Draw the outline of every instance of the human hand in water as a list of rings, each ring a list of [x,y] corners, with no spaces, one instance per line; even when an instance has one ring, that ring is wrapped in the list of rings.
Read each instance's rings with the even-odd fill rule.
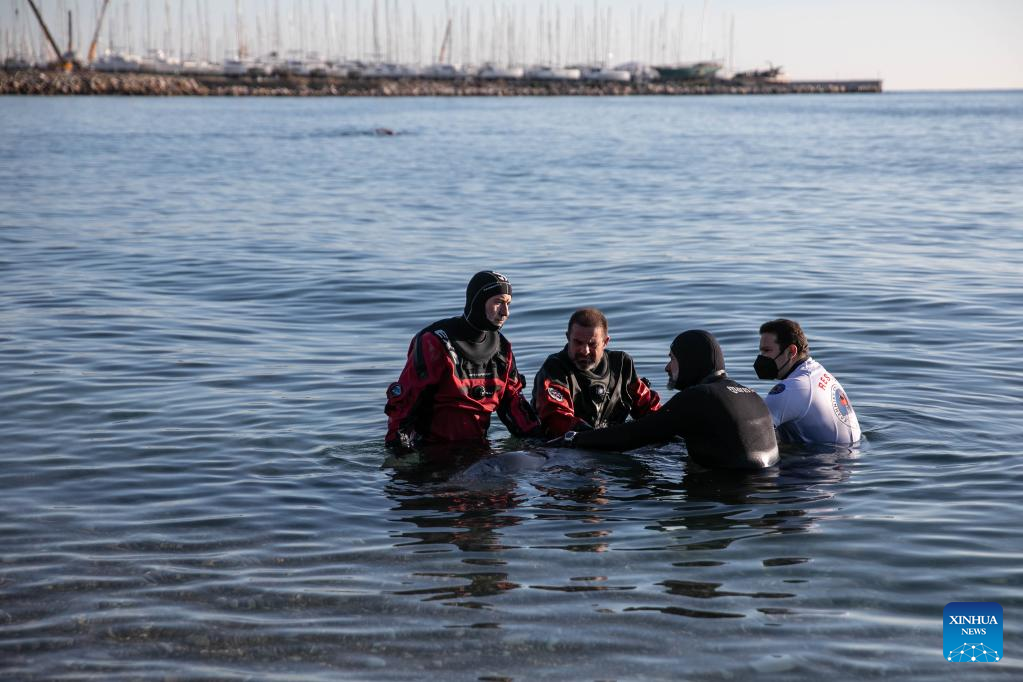
[[[544,444],[548,447],[571,447],[577,434],[577,431],[568,431],[563,435],[548,441]]]

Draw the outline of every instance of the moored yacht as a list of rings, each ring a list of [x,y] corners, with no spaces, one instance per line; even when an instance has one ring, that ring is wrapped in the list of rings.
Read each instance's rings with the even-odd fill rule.
[[[420,74],[423,78],[444,79],[454,79],[463,78],[472,75],[472,70],[461,65],[457,64],[436,63],[422,68]]]
[[[566,68],[546,66],[541,66],[528,70],[525,75],[529,78],[539,80],[579,80],[582,76],[581,70],[577,68]]]
[[[629,82],[633,76],[629,71],[604,67],[598,68],[593,68],[583,72],[582,77],[585,80],[611,82]]]
[[[525,74],[525,69],[521,67],[502,67],[491,64],[485,64],[478,73],[478,78],[489,80],[506,79],[513,80],[522,79]]]
[[[136,55],[107,49],[93,64],[93,69],[98,71],[109,72],[137,72],[141,70],[142,66],[142,59]]]
[[[722,64],[717,62],[709,61],[704,61],[687,64],[682,64],[659,66],[653,67],[658,73],[661,80],[700,80],[713,78],[718,71],[722,69]]]
[[[169,56],[161,50],[157,49],[151,49],[141,61],[141,70],[154,73],[179,73],[182,69],[182,65],[180,60]]]

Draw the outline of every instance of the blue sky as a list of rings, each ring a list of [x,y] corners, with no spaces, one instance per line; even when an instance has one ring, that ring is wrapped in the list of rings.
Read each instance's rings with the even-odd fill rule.
[[[434,61],[448,16],[455,18],[453,53],[456,60],[575,61],[599,59],[616,63],[633,59],[656,62],[718,58],[741,70],[779,64],[792,79],[837,78],[884,78],[886,89],[968,89],[1023,88],[1023,0],[596,0],[377,0],[377,40],[372,39],[372,0],[112,0],[99,45],[143,50],[146,45],[203,53],[217,60],[237,49],[239,34],[251,53],[265,52],[273,46],[327,52],[330,56],[367,57],[376,50],[396,61]],[[88,46],[100,0],[37,0],[60,45],[67,43],[66,11],[75,13],[75,43]],[[40,45],[39,33],[26,0],[0,0],[0,49],[5,55],[23,45]],[[243,11],[241,23],[235,18],[236,1]]]

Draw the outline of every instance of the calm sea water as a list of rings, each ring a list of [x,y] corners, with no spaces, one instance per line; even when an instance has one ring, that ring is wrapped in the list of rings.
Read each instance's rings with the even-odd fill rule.
[[[571,99],[0,99],[0,672],[7,679],[151,679],[400,680],[863,678],[934,679],[1020,678],[1023,641],[1023,374],[1019,360],[1023,337],[1023,92],[759,97]],[[529,382],[544,357],[561,347],[567,314],[580,305],[600,305],[611,320],[612,347],[629,351],[657,387],[670,339],[685,328],[706,328],[721,338],[732,377],[765,392],[752,371],[760,321],[786,315],[804,323],[816,358],[841,379],[858,411],[867,442],[851,451],[787,451],[779,468],[729,480],[688,471],[680,443],[622,455],[557,452],[544,467],[495,420],[492,459],[451,472],[391,465],[382,446],[384,390],[402,368],[409,338],[424,325],[460,310],[467,278],[484,267],[507,273],[516,291],[506,330]],[[982,668],[947,663],[942,656],[942,609],[951,601],[995,601],[1004,607],[1005,659]]]

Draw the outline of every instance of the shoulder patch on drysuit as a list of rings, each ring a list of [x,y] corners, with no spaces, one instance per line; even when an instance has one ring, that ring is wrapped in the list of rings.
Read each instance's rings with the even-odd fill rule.
[[[836,417],[847,426],[851,426],[850,415],[853,411],[852,405],[843,391],[838,388],[837,384],[832,387],[831,398],[833,407]]]
[[[554,386],[548,386],[547,391],[549,397],[556,402],[562,403],[566,402],[565,397],[560,389]]]
[[[784,392],[785,388],[786,387],[784,383],[778,383],[769,391],[769,395],[776,395]]]

